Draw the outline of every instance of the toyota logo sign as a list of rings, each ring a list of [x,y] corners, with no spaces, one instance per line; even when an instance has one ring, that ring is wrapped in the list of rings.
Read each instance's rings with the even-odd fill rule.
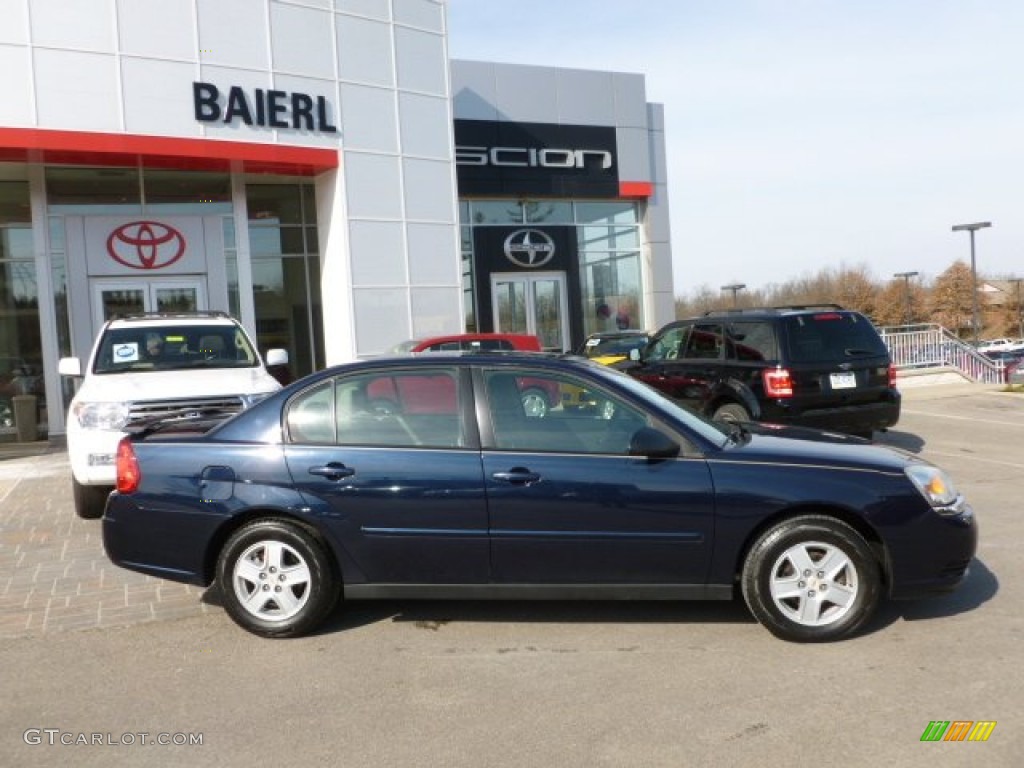
[[[509,260],[519,266],[529,268],[537,268],[545,265],[553,259],[555,252],[555,245],[553,240],[549,235],[542,231],[534,229],[521,229],[510,234],[504,241],[504,253]]]
[[[137,221],[122,225],[113,231],[107,239],[107,250],[112,259],[129,268],[141,270],[154,270],[164,268],[178,261],[184,253],[186,245],[184,237],[179,231],[165,224],[153,221]]]

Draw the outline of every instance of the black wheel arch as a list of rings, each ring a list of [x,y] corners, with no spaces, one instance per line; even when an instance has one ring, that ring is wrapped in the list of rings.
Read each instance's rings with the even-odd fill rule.
[[[315,524],[289,511],[271,508],[264,509],[252,509],[226,520],[211,538],[204,555],[202,576],[204,585],[208,587],[215,581],[218,560],[227,542],[233,534],[245,526],[257,521],[272,520],[293,525],[301,529],[317,540],[328,556],[334,576],[339,580],[339,584],[343,583],[343,571],[336,552],[329,537]]]
[[[704,411],[709,418],[723,405],[733,404],[740,405],[750,414],[751,420],[756,421],[762,419],[762,407],[753,392],[743,382],[736,379],[731,378],[722,383],[708,401]]]
[[[749,533],[737,551],[732,566],[733,587],[739,588],[744,565],[752,548],[765,532],[786,520],[808,516],[831,518],[846,524],[855,531],[866,541],[878,564],[883,590],[888,590],[891,583],[891,562],[888,550],[877,531],[863,516],[842,507],[817,504],[803,504],[780,510],[760,521]]]

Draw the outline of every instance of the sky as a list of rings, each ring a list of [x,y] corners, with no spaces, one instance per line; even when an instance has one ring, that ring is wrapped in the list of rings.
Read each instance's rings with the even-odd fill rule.
[[[988,221],[993,227],[976,232],[976,260],[979,277],[1024,277],[1024,3],[1019,0],[479,0],[448,0],[449,53],[452,58],[644,74],[648,101],[664,104],[674,280],[676,295],[740,282],[753,290],[816,274],[825,267],[866,269],[876,280],[892,279],[895,272],[916,271],[931,280],[959,259],[970,264],[970,235],[951,231],[952,225]]]

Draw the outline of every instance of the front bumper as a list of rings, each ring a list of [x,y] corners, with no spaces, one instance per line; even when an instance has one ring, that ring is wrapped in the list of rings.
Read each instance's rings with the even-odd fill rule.
[[[972,508],[966,504],[960,514],[955,516],[945,516],[932,512],[921,526],[913,526],[913,534],[890,541],[891,560],[889,594],[892,599],[910,599],[951,592],[960,586],[967,577],[969,566],[976,553],[978,538],[978,526]]]

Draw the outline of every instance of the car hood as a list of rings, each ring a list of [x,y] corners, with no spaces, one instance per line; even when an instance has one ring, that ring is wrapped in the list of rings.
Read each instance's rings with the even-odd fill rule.
[[[280,389],[280,383],[262,368],[220,368],[167,371],[148,371],[88,376],[75,398],[79,401],[110,402],[139,401],[268,393]]]
[[[728,443],[723,452],[731,459],[825,466],[844,466],[885,471],[902,471],[906,466],[924,461],[912,453],[893,447],[870,442],[864,439],[840,433],[786,425],[745,423],[743,427],[746,431]]]

